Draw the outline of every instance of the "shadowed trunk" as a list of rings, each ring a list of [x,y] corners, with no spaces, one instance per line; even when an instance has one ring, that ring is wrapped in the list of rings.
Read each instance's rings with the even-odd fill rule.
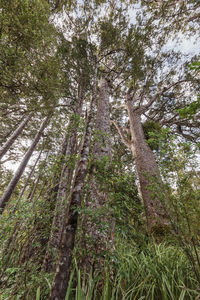
[[[71,188],[71,194],[69,197],[68,210],[67,215],[67,219],[63,229],[62,239],[59,257],[55,275],[53,282],[51,291],[49,299],[54,300],[58,299],[60,300],[64,300],[68,286],[73,250],[78,221],[78,211],[81,207],[82,193],[85,180],[87,173],[87,167],[89,158],[90,144],[91,138],[94,119],[94,115],[96,99],[96,74],[94,82],[94,90],[90,108],[90,112],[88,117],[86,129],[81,152],[81,157],[77,167],[76,174],[74,179],[74,183]]]
[[[18,137],[21,133],[26,125],[30,119],[32,115],[33,114],[29,114],[21,123],[19,126],[14,132],[8,140],[3,146],[0,150],[0,161],[2,158],[6,153]]]
[[[57,194],[58,192],[60,179],[62,171],[61,167],[62,167],[65,156],[68,143],[68,135],[69,134],[65,133],[61,147],[59,150],[57,155],[60,167],[58,173],[57,170],[53,172],[53,173],[51,176],[51,181],[50,186],[46,192],[45,195],[44,201],[49,203],[50,205],[50,211],[53,215],[54,209],[55,210]],[[51,222],[53,220],[53,216],[52,217],[50,212],[50,218]]]
[[[24,171],[31,156],[37,145],[44,130],[47,123],[47,117],[42,123],[40,128],[34,139],[34,140],[26,153],[21,163],[10,182],[1,199],[0,200],[0,215],[3,212],[7,202],[9,201],[12,194]]]
[[[109,213],[105,203],[106,203],[107,194],[102,190],[100,185],[95,177],[95,171],[100,172],[102,171],[94,168],[91,176],[90,187],[90,193],[88,198],[86,195],[86,206],[88,210],[88,214],[83,217],[82,227],[83,233],[82,240],[82,244],[86,251],[86,253],[81,260],[80,265],[85,268],[86,272],[89,274],[91,270],[102,270],[104,266],[105,253],[111,245],[109,242],[111,234],[110,230],[112,227],[112,221],[111,217],[108,217]],[[93,164],[95,167],[95,162],[105,157],[111,159],[110,129],[110,121],[109,100],[108,85],[106,79],[102,78],[100,82],[100,94],[98,98],[97,114],[96,118],[95,135],[95,142],[92,153],[93,155]],[[109,224],[109,228],[105,225]]]
[[[77,126],[78,128],[77,119],[79,123],[79,119],[82,111],[83,100],[83,96],[80,90],[80,94],[75,107],[75,111],[76,117],[71,120],[68,129],[69,132],[67,140],[68,140],[66,149],[65,154],[65,160],[63,166],[62,173],[60,179],[59,186],[57,194],[55,211],[49,240],[43,264],[43,269],[47,272],[52,272],[55,268],[55,264],[58,257],[58,253],[61,240],[62,232],[65,219],[66,209],[67,194],[68,194],[74,168],[72,155],[75,155],[77,152],[76,146],[77,142]]]

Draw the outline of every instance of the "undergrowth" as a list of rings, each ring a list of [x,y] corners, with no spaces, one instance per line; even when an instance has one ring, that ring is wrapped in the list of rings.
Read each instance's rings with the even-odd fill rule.
[[[190,263],[182,250],[178,246],[163,242],[159,244],[149,242],[140,246],[122,241],[117,242],[115,252],[107,261],[106,267],[103,274],[84,274],[83,270],[79,270],[76,263],[74,263],[66,296],[66,300],[162,300],[177,300],[190,299],[192,300],[200,298],[200,290],[192,269]],[[27,300],[40,299],[44,300],[48,298],[51,286],[52,276],[46,274],[41,272],[36,268],[31,268],[33,273],[26,285],[23,284],[23,274],[20,275],[20,269],[15,269],[16,274],[11,275],[10,282],[10,287],[1,290],[0,295],[0,300],[12,300],[23,299]],[[13,293],[12,286],[21,277],[18,288],[19,293]]]
[[[77,266],[73,268],[65,300],[150,300],[177,300],[190,299],[192,300],[200,298],[200,290],[187,258],[181,249],[173,245],[168,245],[164,242],[160,244],[149,243],[145,249],[140,249],[134,245],[125,245],[121,242],[114,256],[108,262],[104,274],[100,274],[86,276]]]

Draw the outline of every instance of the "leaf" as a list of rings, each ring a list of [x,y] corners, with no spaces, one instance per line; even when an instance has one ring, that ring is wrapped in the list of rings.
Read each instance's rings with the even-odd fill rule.
[[[36,296],[36,300],[40,300],[40,287],[38,287],[37,290]]]

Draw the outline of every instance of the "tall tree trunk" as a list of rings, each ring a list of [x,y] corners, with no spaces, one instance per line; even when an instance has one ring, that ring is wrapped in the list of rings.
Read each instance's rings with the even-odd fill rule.
[[[105,156],[107,156],[111,158],[111,154],[110,129],[110,117],[109,100],[108,85],[106,79],[102,78],[100,82],[100,94],[98,98],[97,114],[95,127],[98,137],[94,145],[93,151],[93,155],[94,159],[100,159]]]
[[[140,185],[141,192],[146,214],[147,222],[147,226],[150,231],[154,230],[157,226],[164,227],[169,224],[169,222],[166,217],[166,213],[164,207],[162,203],[163,191],[163,184],[160,175],[158,167],[153,153],[149,146],[146,142],[141,121],[141,114],[142,112],[139,107],[138,109],[134,109],[132,105],[132,101],[127,97],[127,108],[130,124],[131,139],[130,148],[135,158],[136,166],[137,171]]]
[[[34,139],[31,145],[25,155],[21,163],[10,182],[7,187],[1,199],[0,200],[0,215],[3,212],[7,202],[8,202],[16,186],[19,181],[28,162],[31,156],[39,141],[42,134],[47,123],[47,118],[45,118],[45,119],[42,123],[39,130]]]
[[[1,160],[3,156],[4,156],[11,146],[15,141],[17,138],[21,133],[26,125],[30,119],[32,115],[33,114],[29,114],[21,123],[19,126],[14,132],[8,140],[3,146],[0,150],[0,160]]]
[[[41,156],[43,149],[40,150],[42,151],[40,151],[38,156],[31,170],[31,171],[28,176],[25,183],[23,188],[17,200],[14,208],[12,212],[13,213],[15,212],[20,201],[21,200],[24,193],[27,187],[31,177],[34,172],[34,171],[39,160]]]
[[[91,269],[100,271],[104,266],[104,253],[111,248],[109,241],[111,238],[112,218],[108,217],[109,213],[105,203],[106,203],[107,195],[101,188],[98,183],[94,173],[91,176],[90,189],[90,193],[89,197],[86,197],[86,206],[89,211],[92,211],[92,217],[90,213],[83,217],[83,223],[82,227],[83,233],[82,241],[86,251],[86,255],[82,258],[81,265],[84,265],[87,273],[90,274]],[[102,78],[100,82],[100,93],[98,100],[97,112],[95,130],[95,142],[92,153],[93,153],[93,164],[95,167],[95,161],[101,160],[104,157],[111,159],[110,127],[109,95],[108,90],[108,85],[106,79]],[[109,230],[106,225],[109,224]],[[101,209],[101,214],[98,213]],[[102,172],[97,169],[96,171]]]
[[[50,187],[49,188],[46,192],[44,201],[50,203],[50,212],[53,212],[55,208],[57,195],[58,191],[60,178],[62,170],[59,169],[59,171],[54,171],[52,175],[51,176],[49,184]],[[59,167],[61,167],[62,167],[63,161],[65,157],[67,146],[68,141],[68,137],[67,132],[64,136],[63,141],[61,147],[58,152],[57,156],[59,164]],[[30,191],[29,195],[31,193]],[[49,218],[52,219],[54,218]]]
[[[66,293],[68,285],[73,250],[78,221],[78,211],[81,206],[82,195],[83,189],[84,184],[87,173],[87,167],[89,158],[90,144],[94,119],[94,115],[96,99],[96,82],[97,74],[96,72],[94,83],[94,90],[90,108],[90,112],[88,117],[84,140],[81,152],[81,158],[77,168],[76,174],[74,179],[74,183],[71,189],[71,193],[69,197],[68,209],[67,218],[63,231],[60,252],[57,266],[55,276],[53,282],[51,291],[49,299],[54,300],[58,299],[60,300],[64,300]]]
[[[22,116],[22,118],[17,121],[17,122],[14,127],[10,129],[5,135],[1,134],[1,140],[0,142],[1,148],[3,144],[7,142],[6,141],[13,133],[18,127],[24,119],[24,116]]]
[[[76,147],[77,141],[77,120],[79,120],[82,111],[83,99],[83,95],[82,91],[80,91],[77,102],[75,106],[75,111],[76,117],[72,119],[68,127],[68,131],[69,131],[67,140],[68,140],[66,149],[65,154],[65,160],[63,166],[62,172],[60,178],[59,186],[57,194],[55,211],[49,240],[43,264],[43,269],[47,272],[52,272],[55,268],[55,264],[57,260],[58,256],[62,233],[63,228],[65,220],[67,195],[68,194],[74,168],[73,165],[73,160],[72,155],[75,155],[77,151]]]

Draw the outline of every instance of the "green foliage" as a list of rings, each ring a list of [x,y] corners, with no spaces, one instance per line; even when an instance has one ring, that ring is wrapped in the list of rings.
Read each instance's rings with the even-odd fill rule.
[[[199,71],[200,69],[200,62],[193,62],[193,63],[189,65],[190,69],[192,70]]]
[[[197,98],[197,100],[185,106],[184,108],[180,109],[177,110],[181,118],[188,118],[192,119],[196,113],[198,113],[200,109],[200,95],[198,95]],[[200,62],[193,62],[193,63],[189,65],[189,67],[190,69],[195,71],[198,72],[200,71]]]
[[[22,96],[26,101],[26,107],[30,110],[40,110],[55,105],[55,100],[58,91],[57,89],[60,85],[58,79],[59,67],[59,63],[55,55],[55,51],[51,51],[56,45],[56,32],[54,27],[49,22],[50,11],[49,6],[45,0],[40,1],[24,0],[7,1],[1,0],[0,2],[1,12],[0,25],[1,29],[0,60],[0,82],[1,104],[5,109],[11,105],[20,106]],[[40,101],[37,102],[39,96]]]
[[[181,118],[193,118],[193,117],[200,109],[200,96],[198,96],[197,100],[188,105],[187,105],[183,108],[178,110],[178,112]]]
[[[160,124],[154,121],[148,120],[143,125],[143,127],[145,138],[148,144],[152,150],[154,150],[158,151],[160,147],[160,144],[166,141],[167,136],[168,132],[168,129],[164,128],[161,127]]]
[[[13,1],[9,0],[10,1],[1,0],[1,30],[2,38],[6,41],[12,45],[12,43],[17,44],[20,48],[24,50],[28,50],[32,47],[43,41],[45,36],[47,39],[47,30],[49,27],[48,23],[49,13],[49,7],[46,1],[31,1],[17,0]]]
[[[102,22],[101,25],[100,30],[101,28],[101,46],[103,49],[107,49],[115,47],[116,43],[118,43],[119,42],[120,34],[119,30],[110,22],[108,21],[104,21],[106,22]]]
[[[36,295],[36,300],[40,300],[40,287],[38,287]]]
[[[116,296],[122,294],[122,299],[181,299],[184,289],[186,294],[185,298],[192,299],[197,294],[196,289],[198,284],[194,281],[192,272],[185,256],[183,252],[174,246],[170,246],[164,243],[159,245],[151,243],[144,248],[139,250],[129,247],[129,250],[124,246],[120,248],[120,264],[117,275],[118,281],[116,292]]]
[[[123,174],[119,174],[113,175],[110,181],[111,190],[110,193],[110,199],[109,204],[112,209],[112,214],[116,221],[116,230],[124,237],[129,239],[134,236],[134,230],[142,225],[141,215],[143,211],[141,201],[138,195],[137,189],[135,183],[135,177],[131,174],[125,173]]]
[[[199,255],[198,253],[200,237],[199,226],[200,205],[199,204],[200,191],[199,186],[200,179],[199,178],[199,171],[196,169],[198,148],[188,142],[178,141],[173,135],[167,142],[163,143],[160,152],[160,159],[159,163],[161,168],[162,175],[165,182],[165,188],[168,195],[163,201],[163,202],[168,213],[174,236],[186,255],[197,280],[200,280],[200,270]]]
[[[69,88],[74,85],[74,80],[79,85],[78,89],[80,89],[80,84],[81,86],[82,93],[87,91],[90,86],[90,82],[94,72],[94,56],[95,48],[93,44],[88,42],[87,37],[81,34],[78,38],[76,34],[72,36],[71,41],[66,40],[63,35],[60,35],[60,42],[58,46],[58,56],[62,62],[62,66],[61,66],[63,73],[63,87],[65,97],[69,94]],[[69,71],[74,75],[69,78]],[[82,94],[78,96],[83,96]]]
[[[185,106],[184,108],[180,109],[177,110],[181,118],[188,118],[192,119],[196,113],[198,113],[200,109],[200,95],[198,95],[197,98],[197,100]],[[189,65],[189,67],[190,69],[195,71],[198,72],[200,71],[200,62],[193,62],[193,63]]]
[[[112,216],[116,222],[116,229],[122,236],[126,237],[131,236],[133,232],[133,228],[137,228],[141,223],[139,219],[142,212],[142,207],[140,198],[138,196],[137,188],[135,184],[135,177],[133,173],[125,172],[120,173],[120,165],[114,161],[110,162],[110,158],[105,156],[101,160],[95,161],[95,169],[94,174],[96,178],[101,190],[106,192],[108,198],[106,204]]]
[[[171,300],[193,299],[199,296],[198,287],[198,283],[195,279],[191,268],[183,251],[179,249],[176,245],[173,246],[166,243],[156,244],[152,243],[140,245],[127,242],[121,239],[116,241],[116,248],[115,255],[111,261],[107,261],[103,275],[89,275],[89,280],[85,273],[75,266],[71,274],[70,282],[65,300],[71,299],[82,300],[128,300],[147,299],[158,300],[162,299]],[[103,287],[102,285],[103,278]]]
[[[27,202],[27,193],[25,193],[24,197],[18,205],[14,214],[13,211],[13,207],[15,203],[13,199],[4,215],[0,218],[1,237],[0,258],[1,256],[0,272],[1,282],[4,286],[2,293],[4,299],[21,299],[31,300],[35,298],[35,292],[39,285],[41,288],[41,296],[45,298],[48,294],[49,290],[47,282],[42,280],[46,277],[48,281],[52,281],[52,276],[41,271],[41,264],[48,240],[53,215],[52,212],[52,204],[51,199],[46,198],[46,200],[43,204],[43,199],[37,192],[33,199],[33,203]],[[46,211],[45,218],[41,213],[41,208]],[[4,234],[2,237],[2,231]]]

